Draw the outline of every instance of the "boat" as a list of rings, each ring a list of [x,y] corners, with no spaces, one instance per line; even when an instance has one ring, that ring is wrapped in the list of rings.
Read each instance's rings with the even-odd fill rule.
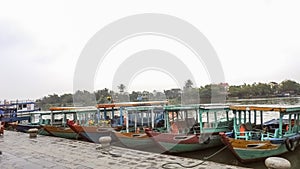
[[[150,101],[148,102],[133,102],[111,103],[99,104],[95,107],[97,107],[97,112],[91,112],[87,114],[86,113],[82,113],[78,111],[77,113],[78,123],[68,123],[69,127],[73,129],[77,133],[89,141],[99,143],[99,138],[105,136],[110,136],[112,139],[112,144],[116,144],[120,143],[119,138],[125,135],[116,132],[124,131],[129,132],[129,127],[133,127],[133,122],[129,120],[129,118],[126,119],[124,115],[125,113],[124,109],[127,107],[150,106],[154,105],[165,104],[168,102],[166,101]],[[149,136],[144,136],[147,137]]]
[[[48,118],[46,116],[50,117],[50,112],[48,111],[35,111],[30,113],[30,120],[26,121],[21,121],[21,122],[16,124],[16,130],[20,132],[25,132],[26,134],[28,130],[34,128],[39,129],[39,133],[44,135],[48,135],[50,134],[44,131],[41,131],[41,125],[45,124],[46,123],[46,119],[44,118]]]
[[[233,131],[220,133],[223,142],[237,158],[240,162],[244,163],[262,160],[268,157],[280,155],[289,152],[293,152],[299,144],[300,136],[299,120],[300,114],[300,106],[272,105],[233,105],[229,107],[233,111],[234,117],[234,126]],[[274,117],[277,116],[277,118],[264,122],[264,119],[270,116]]]
[[[0,121],[6,122],[5,123],[5,127],[9,128],[10,129],[15,130],[18,123],[25,122],[30,122],[31,120],[31,113],[36,111],[40,111],[40,108],[37,107],[35,101],[31,100],[22,100],[8,101],[4,100],[3,102],[0,102],[0,115],[1,113]]]
[[[70,139],[81,139],[80,135],[71,129],[68,125],[69,121],[74,121],[78,120],[76,115],[77,111],[90,109],[95,110],[95,108],[87,107],[51,107],[50,109],[49,107],[50,113],[50,119],[46,119],[47,123],[46,124],[42,124],[41,127],[43,129],[52,135],[58,137]]]
[[[111,127],[111,123],[115,109],[100,109],[92,108],[94,109],[78,110],[76,112],[77,121],[68,121],[68,126],[76,133],[86,140],[91,142],[98,143],[99,143],[99,139],[100,137],[109,136],[112,138],[112,143],[119,141],[113,133],[115,129]],[[108,112],[112,112],[112,114],[108,115]]]
[[[178,153],[194,151],[201,150],[213,147],[222,145],[221,139],[218,132],[222,132],[230,131],[231,124],[229,106],[223,105],[180,105],[178,106],[165,106],[164,110],[165,112],[165,125],[166,129],[162,130],[153,129],[146,131],[147,135],[153,139],[160,147],[164,152],[169,153]]]
[[[34,129],[32,128],[40,129],[41,127],[39,123],[29,123],[25,124],[18,124],[16,125],[16,129],[17,131],[27,133],[29,129]]]
[[[124,110],[126,118],[125,122],[126,126],[123,130],[117,131],[114,133],[118,138],[122,144],[126,146],[128,148],[141,150],[145,150],[150,149],[156,147],[156,145],[154,141],[145,133],[145,130],[149,128],[154,128],[163,127],[163,110],[163,106],[140,106],[136,107],[125,107]]]

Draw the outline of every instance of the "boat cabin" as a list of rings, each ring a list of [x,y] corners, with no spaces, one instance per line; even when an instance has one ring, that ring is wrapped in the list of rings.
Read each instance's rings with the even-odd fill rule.
[[[8,123],[17,122],[26,121],[30,122],[31,121],[30,117],[30,113],[36,111],[40,110],[40,109],[36,107],[36,105],[35,101],[31,100],[17,100],[15,101],[6,101],[0,102],[0,121],[3,121]]]
[[[170,106],[166,106],[165,109],[166,116],[165,120],[166,126],[168,130],[174,133],[189,133],[193,134],[209,132],[217,132],[220,128],[220,131],[224,131],[224,127],[229,129],[232,125],[232,120],[233,115],[229,109],[229,106],[225,105],[218,105],[208,104],[206,105],[192,105]]]
[[[299,106],[293,106],[271,105],[237,105],[229,107],[233,110],[234,118],[234,124],[233,137],[237,139],[254,140],[283,140],[280,138],[285,138],[294,135],[298,134],[300,130],[299,126],[300,108]]]

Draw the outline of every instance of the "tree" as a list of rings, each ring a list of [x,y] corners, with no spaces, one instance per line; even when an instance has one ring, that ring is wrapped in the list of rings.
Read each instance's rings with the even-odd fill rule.
[[[98,103],[108,103],[113,102],[112,98],[113,92],[106,88],[105,88],[101,90],[96,90],[98,91],[94,92],[97,102]],[[110,97],[110,101],[109,99]]]
[[[192,88],[193,84],[193,83],[189,78],[185,83],[184,89],[188,89]]]
[[[121,85],[117,86],[121,94],[122,93],[123,93],[126,87],[124,84],[119,84]]]
[[[280,83],[280,91],[283,93],[298,94],[300,90],[300,86],[297,82],[290,80],[286,80]]]

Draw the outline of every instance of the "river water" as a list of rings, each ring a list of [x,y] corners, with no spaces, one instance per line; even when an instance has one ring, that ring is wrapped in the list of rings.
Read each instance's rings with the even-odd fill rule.
[[[279,97],[281,98],[255,99],[249,99],[231,100],[227,101],[230,103],[239,104],[268,104],[289,105],[300,105],[300,97]],[[239,162],[238,161],[232,153],[227,149],[225,149],[208,160],[221,163],[240,166],[247,167],[249,167],[257,169],[266,169],[264,162],[265,161],[254,162],[247,164],[243,164]],[[202,159],[213,154],[222,148],[223,146],[219,147],[217,147],[202,151],[192,152],[179,154],[179,156],[186,157],[194,158],[198,159]],[[300,167],[300,147],[299,147],[292,153],[287,153],[280,156],[290,161],[292,165],[292,169],[299,169]],[[274,118],[278,118],[276,117],[272,117],[270,112],[270,115],[266,120]]]

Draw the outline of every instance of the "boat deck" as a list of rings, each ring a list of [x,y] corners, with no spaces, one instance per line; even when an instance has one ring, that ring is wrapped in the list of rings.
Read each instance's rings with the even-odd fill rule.
[[[19,169],[23,168],[38,169],[42,168],[51,169],[61,169],[76,168],[80,169],[95,168],[105,168],[109,169],[118,168],[126,169],[133,168],[162,168],[162,165],[169,162],[178,162],[184,165],[190,166],[202,162],[201,160],[180,157],[133,150],[112,146],[111,149],[111,154],[99,150],[99,144],[92,143],[81,141],[65,139],[55,137],[43,136],[40,135],[36,138],[30,139],[28,134],[19,132],[9,131],[5,131],[4,136],[0,138],[0,151],[2,151],[2,155],[0,155],[0,169],[8,169],[12,168]],[[202,168],[235,169],[242,168],[243,167],[233,166],[206,161],[199,166],[193,168]],[[180,166],[171,164],[167,166],[171,168],[180,168]]]

